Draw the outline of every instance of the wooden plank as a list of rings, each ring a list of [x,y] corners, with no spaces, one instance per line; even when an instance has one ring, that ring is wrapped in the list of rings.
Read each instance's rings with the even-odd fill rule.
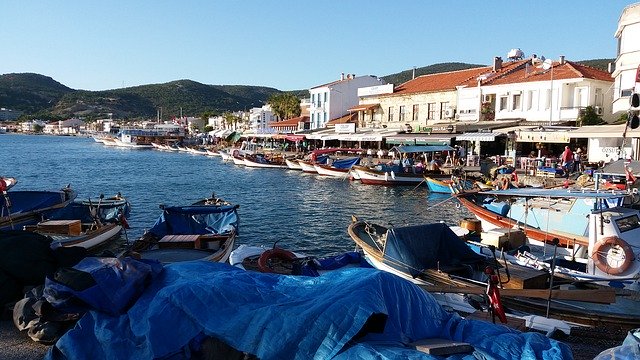
[[[548,289],[500,289],[501,296],[512,297],[525,297],[545,299],[566,300],[582,301],[583,302],[607,304],[615,303],[615,289],[601,289],[573,290],[552,290],[550,294]],[[438,286],[418,285],[424,290],[431,292],[471,294],[484,294],[486,290],[484,287],[462,287]]]
[[[428,354],[436,356],[446,356],[456,354],[460,354],[469,353],[474,351],[474,347],[468,343],[454,341],[452,340],[436,338],[430,339],[422,339],[409,344],[409,346],[415,346],[416,350]]]
[[[77,236],[81,234],[82,229],[81,220],[49,220],[37,224],[37,230],[44,233],[49,233],[60,234],[64,235]]]

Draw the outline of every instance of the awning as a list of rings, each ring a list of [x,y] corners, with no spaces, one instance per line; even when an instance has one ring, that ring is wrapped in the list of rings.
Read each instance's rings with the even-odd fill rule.
[[[569,143],[569,131],[517,131],[516,134],[516,142],[549,143]]]
[[[287,135],[285,134],[274,134],[270,137],[273,139],[279,140],[286,139]]]
[[[233,133],[233,131],[228,129],[224,129],[216,132],[214,136],[220,138],[225,138]]]
[[[421,146],[401,145],[393,147],[390,151],[396,151],[400,153],[419,153],[436,152],[451,151],[456,150],[450,146],[444,145],[428,146]]]
[[[621,138],[627,124],[620,124],[618,125],[606,125],[584,126],[577,129],[569,133],[569,138]],[[627,134],[628,138],[629,136],[635,137],[638,135],[632,136],[632,130],[628,128]]]
[[[295,141],[293,142],[301,141],[305,139],[305,136],[303,135],[294,135],[288,134],[290,135],[286,135],[285,139],[289,141]]]
[[[352,112],[359,111],[365,111],[372,110],[380,106],[379,102],[374,104],[363,104],[357,105],[349,109],[348,110]]]
[[[469,133],[464,133],[455,137],[457,141],[486,141],[491,142],[495,141],[495,137],[505,136],[505,134],[489,132],[473,132]]]
[[[324,129],[319,131],[305,135],[307,139],[315,140],[319,140],[322,139],[323,136],[330,134],[335,134],[335,129]]]
[[[386,136],[385,139],[387,144],[394,144],[417,145],[449,145],[451,141],[457,134],[398,134],[396,135]]]

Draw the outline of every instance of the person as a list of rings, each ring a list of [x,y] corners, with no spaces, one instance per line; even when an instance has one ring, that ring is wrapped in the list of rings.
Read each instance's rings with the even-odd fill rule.
[[[573,160],[573,172],[580,171],[582,171],[581,166],[581,160],[582,152],[581,148],[578,147],[574,153]]]
[[[438,157],[434,157],[431,161],[429,170],[434,171],[439,171],[441,165],[440,160]]]
[[[567,175],[573,170],[573,165],[574,155],[569,146],[565,146],[565,149],[561,156],[562,166],[564,170]]]
[[[410,172],[411,168],[411,163],[409,159],[405,153],[403,156],[402,165],[405,173],[406,173]]]
[[[378,159],[382,159],[384,156],[384,151],[381,147],[377,152]]]
[[[535,152],[536,151],[531,151],[529,155],[529,158],[536,158],[537,156]]]

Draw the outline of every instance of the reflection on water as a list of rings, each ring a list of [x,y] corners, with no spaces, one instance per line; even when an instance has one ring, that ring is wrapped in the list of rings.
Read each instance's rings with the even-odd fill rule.
[[[472,215],[447,195],[437,194],[428,195],[424,183],[419,187],[386,187],[361,184],[353,181],[322,177],[290,170],[245,168],[225,163],[216,157],[150,150],[136,150],[108,147],[86,138],[16,135],[0,135],[0,152],[6,156],[0,164],[0,176],[10,176],[19,179],[15,190],[40,189],[57,189],[69,184],[84,198],[88,197],[97,198],[102,192],[107,196],[120,192],[132,202],[130,223],[131,228],[126,235],[131,239],[137,238],[154,223],[160,213],[159,204],[176,205],[190,204],[213,193],[233,203],[240,204],[241,223],[238,244],[271,245],[277,241],[280,246],[305,252],[311,255],[321,255],[352,250],[354,246],[346,231],[353,215],[365,220],[385,225],[399,226],[441,221],[456,225],[460,218]]]

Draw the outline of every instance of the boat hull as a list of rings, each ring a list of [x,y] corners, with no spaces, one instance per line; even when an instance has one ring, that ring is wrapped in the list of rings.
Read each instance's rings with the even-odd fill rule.
[[[314,167],[316,171],[319,175],[324,176],[340,178],[345,178],[349,177],[350,169],[340,169],[325,165],[315,164]]]

